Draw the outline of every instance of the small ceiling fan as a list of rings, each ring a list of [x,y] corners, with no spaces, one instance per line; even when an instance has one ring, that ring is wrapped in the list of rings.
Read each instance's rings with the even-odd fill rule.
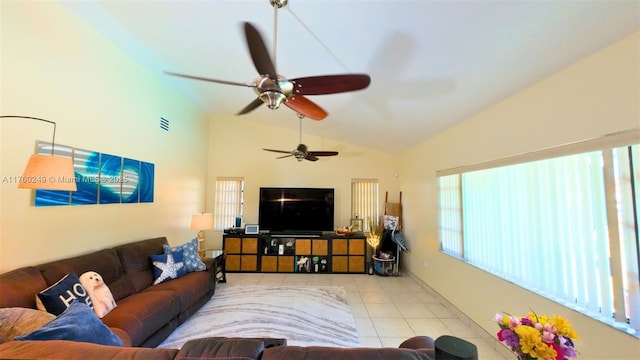
[[[250,22],[244,22],[244,28],[245,36],[251,57],[259,77],[251,83],[243,83],[168,72],[164,72],[170,75],[192,79],[231,85],[249,87],[253,88],[258,97],[241,110],[237,115],[247,114],[265,103],[268,108],[275,110],[283,103],[288,107],[298,113],[315,120],[323,120],[328,114],[325,110],[307,98],[306,95],[315,95],[332,94],[360,90],[368,87],[370,83],[370,76],[366,74],[347,74],[315,76],[289,79],[277,73],[275,63],[268,52],[262,37],[257,29]],[[274,48],[273,52],[275,57],[276,48],[277,9],[286,6],[288,0],[269,0],[274,9]]]
[[[306,145],[302,143],[301,139],[302,133],[302,120],[304,117],[304,115],[299,113],[298,116],[300,120],[300,131],[299,144],[296,149],[290,151],[270,149],[263,149],[263,150],[277,153],[281,153],[288,154],[283,156],[277,157],[277,159],[285,158],[293,156],[300,162],[304,160],[317,161],[318,157],[335,156],[339,154],[337,151],[309,151]]]

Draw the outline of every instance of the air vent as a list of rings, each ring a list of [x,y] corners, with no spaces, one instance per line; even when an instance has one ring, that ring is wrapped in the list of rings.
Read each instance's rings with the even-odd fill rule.
[[[160,127],[162,130],[169,131],[169,127],[170,123],[169,120],[166,119],[162,117],[160,119]]]

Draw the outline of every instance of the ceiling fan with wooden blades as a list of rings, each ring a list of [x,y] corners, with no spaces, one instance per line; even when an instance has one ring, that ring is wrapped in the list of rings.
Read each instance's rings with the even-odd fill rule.
[[[259,75],[252,83],[244,83],[208,78],[171,72],[164,72],[170,75],[197,80],[237,86],[251,87],[258,96],[236,115],[246,114],[265,104],[269,108],[275,110],[283,104],[298,113],[315,120],[323,120],[329,113],[305,96],[312,95],[334,94],[359,90],[367,88],[370,83],[370,76],[366,74],[343,74],[314,76],[289,79],[277,73],[275,63],[267,50],[264,40],[255,26],[248,22],[244,22],[244,32],[252,61]],[[287,0],[269,0],[274,9],[275,22],[277,25],[277,9],[286,5]],[[274,28],[274,55],[275,51],[275,26]]]
[[[317,161],[319,157],[335,156],[339,154],[337,151],[309,151],[307,146],[303,144],[301,139],[302,133],[302,120],[304,117],[304,115],[299,113],[298,116],[300,120],[300,142],[296,149],[289,151],[284,150],[268,149],[262,149],[266,151],[278,153],[287,154],[283,156],[277,157],[277,159],[287,158],[293,156],[300,162],[304,160],[313,161]]]

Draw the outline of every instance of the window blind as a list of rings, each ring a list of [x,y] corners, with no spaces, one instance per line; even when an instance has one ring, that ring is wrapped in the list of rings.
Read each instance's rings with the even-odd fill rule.
[[[235,226],[235,217],[243,217],[243,201],[244,179],[240,177],[219,177],[216,179],[215,200],[214,223],[214,230],[222,230]]]
[[[638,262],[640,247],[638,238],[640,166],[640,133],[638,129],[590,141],[570,144],[564,156],[562,147],[529,155],[510,157],[506,166],[502,160],[438,172],[439,216],[439,237],[442,251],[533,291],[640,337],[640,274]],[[577,154],[576,149],[591,149]]]
[[[377,179],[360,179],[354,178],[351,182],[351,214],[352,218],[358,218],[363,219],[363,231],[370,231],[369,222],[371,221],[376,224],[377,224],[379,216],[379,194],[378,190],[379,188]]]

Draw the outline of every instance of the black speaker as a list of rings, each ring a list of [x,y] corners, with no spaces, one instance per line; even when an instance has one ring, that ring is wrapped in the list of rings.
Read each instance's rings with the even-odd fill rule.
[[[435,349],[435,356],[436,360],[478,360],[478,351],[475,345],[465,340],[452,336],[444,335],[437,338],[434,343]]]

